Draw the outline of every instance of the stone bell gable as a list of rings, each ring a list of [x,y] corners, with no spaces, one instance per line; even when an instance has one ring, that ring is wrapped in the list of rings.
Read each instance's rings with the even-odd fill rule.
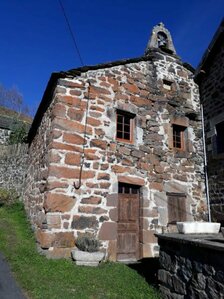
[[[180,60],[177,56],[158,47],[154,47],[143,57],[75,69],[65,72],[52,74],[29,134],[30,148],[30,165],[27,177],[27,185],[25,195],[25,204],[27,212],[35,229],[38,243],[48,256],[69,256],[77,236],[87,231],[100,239],[108,260],[136,260],[146,257],[152,257],[158,255],[158,246],[154,233],[171,229],[178,220],[199,220],[206,216],[204,188],[203,157],[198,89],[192,78],[193,74]]]

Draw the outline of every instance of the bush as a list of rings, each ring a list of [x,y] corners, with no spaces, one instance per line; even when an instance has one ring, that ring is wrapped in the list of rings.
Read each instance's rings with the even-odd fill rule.
[[[16,202],[19,198],[19,196],[17,192],[13,189],[10,189],[0,188],[0,206],[10,206]]]
[[[76,241],[76,246],[79,250],[89,252],[95,252],[99,250],[100,245],[101,245],[99,241],[92,236],[88,234],[84,234],[84,235],[78,237]]]
[[[23,143],[27,141],[27,132],[28,128],[27,128],[26,124],[20,121],[17,121],[13,124],[12,129],[9,138],[9,144],[16,144]]]

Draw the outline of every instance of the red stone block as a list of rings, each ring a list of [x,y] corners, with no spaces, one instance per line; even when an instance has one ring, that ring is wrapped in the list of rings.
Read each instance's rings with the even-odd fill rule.
[[[100,197],[92,196],[87,198],[82,198],[81,203],[86,204],[92,204],[96,205],[101,203],[101,199]]]
[[[93,96],[97,96],[102,97],[100,96],[104,94],[106,95],[110,95],[111,93],[109,90],[101,87],[92,86],[91,84],[89,91],[91,93],[89,94]]]
[[[103,214],[107,213],[107,210],[103,209],[99,207],[89,206],[79,206],[79,209],[78,209],[80,213],[96,214]]]
[[[66,87],[73,88],[78,88],[83,89],[85,86],[83,82],[74,82],[62,79],[61,78],[59,84]]]
[[[82,94],[80,90],[76,89],[71,89],[69,93],[72,95],[79,96]]]
[[[92,117],[88,117],[87,120],[87,124],[92,126],[97,127],[101,125],[102,124],[100,120]]]
[[[67,143],[79,145],[83,145],[85,140],[84,139],[82,136],[72,133],[68,133],[64,132],[63,137],[63,141]]]
[[[136,85],[132,84],[123,84],[123,87],[129,92],[134,94],[138,94],[139,93],[139,89]]]
[[[110,174],[106,173],[99,173],[97,177],[97,180],[110,180]]]
[[[81,101],[79,98],[72,96],[61,95],[57,95],[57,98],[58,102],[64,103],[65,104],[69,106],[78,107],[80,107]]]
[[[57,116],[61,117],[59,116],[64,117],[66,114],[66,109],[65,105],[64,105],[60,103],[56,103],[53,107],[52,111],[52,115],[53,117]]]
[[[82,152],[82,148],[75,145],[72,145],[68,144],[55,141],[54,141],[50,144],[49,148],[51,149],[55,149],[69,151]]]
[[[49,176],[58,177],[56,178],[78,179],[80,175],[80,168],[69,168],[65,166],[58,166],[50,165],[49,170]],[[95,174],[95,172],[93,171],[84,171],[83,169],[82,173],[82,177],[83,179],[87,179],[94,178]]]
[[[43,206],[46,212],[67,212],[71,210],[75,204],[76,203],[76,199],[70,196],[65,195],[63,194],[47,192],[45,195],[45,198]]]
[[[54,233],[46,232],[41,230],[37,230],[36,233],[36,237],[37,241],[40,245],[40,247],[46,249],[52,247],[53,242],[55,238],[55,234]]]
[[[67,184],[69,183],[57,181],[53,180],[55,181],[48,181],[46,188],[47,190],[51,190],[59,188],[64,188],[62,189],[68,188],[69,185]]]
[[[79,109],[69,108],[68,111],[67,116],[68,114],[68,116],[71,120],[82,121],[82,120],[84,116],[84,111]]]
[[[61,159],[60,155],[57,153],[51,151],[49,154],[49,162],[52,163],[59,163]]]
[[[52,125],[54,129],[55,128],[63,130],[70,132],[84,133],[86,131],[87,134],[92,134],[92,128],[88,127],[88,125],[85,129],[85,125],[81,124],[81,123],[74,120],[70,120],[62,118],[57,117],[52,121]]]
[[[114,165],[113,167],[112,165],[112,171],[114,171],[116,173],[128,173],[132,174],[133,172],[133,170],[131,168],[118,165]]]
[[[118,176],[118,181],[124,183],[132,184],[135,185],[144,186],[145,184],[145,180],[142,178],[137,177],[123,176]]]
[[[72,165],[80,165],[81,161],[81,155],[76,153],[67,153],[65,157],[65,164]]]
[[[74,247],[75,243],[74,233],[72,232],[58,232],[60,233],[55,233],[55,237],[53,243],[53,247],[64,248]]]
[[[100,148],[104,150],[107,148],[107,142],[103,140],[96,139],[92,139],[90,143],[91,148],[92,147],[96,147]]]

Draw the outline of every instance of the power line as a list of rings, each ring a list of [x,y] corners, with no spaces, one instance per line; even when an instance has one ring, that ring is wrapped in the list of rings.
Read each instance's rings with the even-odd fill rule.
[[[63,5],[61,0],[58,0],[63,14],[65,18],[70,34],[75,47],[77,53],[82,66],[84,66],[84,63],[79,50],[76,40],[75,36],[73,32],[69,21],[67,16]]]

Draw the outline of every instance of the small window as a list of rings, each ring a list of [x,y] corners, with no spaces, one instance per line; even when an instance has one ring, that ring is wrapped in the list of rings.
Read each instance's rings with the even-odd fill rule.
[[[119,140],[127,142],[131,142],[133,141],[133,137],[134,119],[135,115],[124,111],[118,110],[117,113],[117,132],[116,136],[117,140]]]
[[[171,90],[172,84],[172,82],[167,80],[163,80],[163,88],[167,90]]]
[[[173,125],[173,148],[180,150],[185,150],[185,135],[186,127],[181,126],[177,125]]]
[[[167,194],[168,202],[168,221],[170,224],[174,224],[179,221],[185,221],[187,220],[186,205],[186,195],[183,193],[169,193]]]
[[[119,183],[118,188],[118,193],[121,194],[139,194],[140,187],[137,185],[128,184],[124,183]]]
[[[220,153],[224,153],[224,121],[216,125],[216,139],[217,151],[218,155]]]

